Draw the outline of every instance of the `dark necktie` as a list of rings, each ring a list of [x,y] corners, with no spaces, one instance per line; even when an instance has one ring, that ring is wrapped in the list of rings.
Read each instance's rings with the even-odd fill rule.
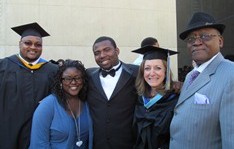
[[[189,86],[192,84],[192,83],[197,77],[200,73],[199,71],[195,70],[195,72],[194,70],[190,76],[189,81],[188,87]]]
[[[106,77],[108,74],[113,77],[115,76],[115,69],[111,69],[110,71],[101,70],[101,73],[103,77]]]
[[[122,62],[117,69],[112,69],[108,71],[101,69],[101,73],[103,77],[106,77],[108,74],[113,77],[115,76],[115,72],[118,71],[122,64]]]

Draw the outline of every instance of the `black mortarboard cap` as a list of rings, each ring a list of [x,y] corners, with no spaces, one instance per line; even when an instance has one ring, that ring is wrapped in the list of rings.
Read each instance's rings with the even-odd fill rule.
[[[43,37],[50,36],[38,23],[34,22],[34,23],[27,24],[19,26],[14,27],[10,28],[13,30],[22,37],[22,38],[26,36],[31,36],[29,35],[34,36]]]
[[[143,60],[159,59],[161,59],[167,61],[168,54],[169,55],[173,55],[178,53],[179,52],[168,50],[169,49],[165,49],[153,46],[148,45],[132,51],[133,52],[141,54],[143,54]]]
[[[152,46],[148,45],[132,51],[133,52],[141,54],[143,54],[143,60],[146,60],[159,59],[167,61],[167,68],[166,79],[165,88],[166,90],[170,90],[170,83],[171,85],[170,77],[171,73],[170,75],[170,56],[178,53],[179,52],[169,50],[167,49],[160,48],[155,46]]]

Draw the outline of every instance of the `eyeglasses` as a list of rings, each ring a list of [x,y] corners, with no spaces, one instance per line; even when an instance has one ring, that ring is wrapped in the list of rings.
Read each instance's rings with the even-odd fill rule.
[[[198,36],[190,36],[185,39],[186,42],[190,44],[194,43],[197,39],[201,40],[203,42],[210,41],[213,37],[220,36],[222,35],[207,34],[202,34]]]
[[[73,77],[75,78],[67,77],[63,77],[62,80],[65,84],[71,84],[73,80],[74,81],[77,83],[82,83],[82,78],[80,77]]]
[[[42,46],[42,44],[40,43],[34,43],[30,41],[21,41],[23,44],[29,47],[31,47],[33,45],[37,48],[41,48]]]

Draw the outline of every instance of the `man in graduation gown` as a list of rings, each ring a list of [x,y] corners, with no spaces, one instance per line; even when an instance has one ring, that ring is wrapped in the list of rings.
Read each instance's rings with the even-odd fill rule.
[[[50,93],[50,87],[53,77],[57,70],[57,66],[53,64],[48,62],[40,57],[42,52],[42,37],[49,36],[47,32],[36,23],[33,23],[24,25],[11,28],[22,37],[19,42],[19,47],[20,49],[19,54],[15,54],[0,60],[0,149],[24,149],[28,148],[30,135],[31,123],[31,119],[34,111],[38,105],[40,100],[42,99]]]

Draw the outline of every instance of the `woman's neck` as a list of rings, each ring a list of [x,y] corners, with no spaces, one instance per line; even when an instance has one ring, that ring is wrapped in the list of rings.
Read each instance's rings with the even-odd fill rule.
[[[80,115],[81,108],[82,106],[81,107],[82,103],[80,100],[81,99],[75,98],[70,98],[72,99],[68,99],[67,102],[67,103],[70,108],[70,109],[76,117]]]

